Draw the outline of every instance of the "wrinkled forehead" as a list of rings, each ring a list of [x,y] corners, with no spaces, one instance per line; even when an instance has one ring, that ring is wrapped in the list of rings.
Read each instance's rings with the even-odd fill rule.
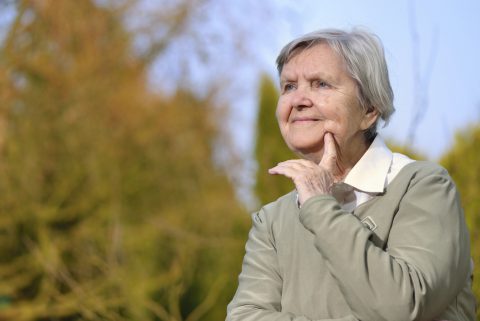
[[[324,45],[328,46],[337,57],[341,60],[344,65],[346,62],[344,58],[340,53],[338,49],[325,39],[316,39],[318,40],[300,42],[286,53],[285,58],[281,65],[279,69],[279,76],[282,73],[284,66],[290,62],[294,58],[305,51],[319,45]]]
[[[305,75],[309,75],[325,73],[331,75],[329,77],[346,75],[350,78],[353,78],[349,71],[345,60],[342,55],[335,51],[333,47],[325,41],[309,44],[305,44],[302,46],[297,46],[289,52],[289,55],[284,57],[286,58],[279,75],[280,80],[292,72],[296,73],[300,71],[298,68],[302,69]]]

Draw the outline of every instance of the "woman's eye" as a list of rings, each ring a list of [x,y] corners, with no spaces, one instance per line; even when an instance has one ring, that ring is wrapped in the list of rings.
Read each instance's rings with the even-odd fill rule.
[[[287,92],[292,90],[295,89],[295,85],[291,83],[287,83],[286,85],[285,83],[283,90],[284,88],[284,92]]]
[[[317,88],[328,88],[329,86],[329,84],[327,82],[319,80],[315,81],[314,82],[314,87]]]

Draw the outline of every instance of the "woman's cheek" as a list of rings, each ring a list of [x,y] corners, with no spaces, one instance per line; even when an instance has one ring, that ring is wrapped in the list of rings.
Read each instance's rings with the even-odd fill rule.
[[[338,127],[334,121],[328,120],[326,122],[325,120],[324,128],[326,132],[329,132],[333,134],[334,135],[339,134],[338,129]]]
[[[288,108],[285,102],[280,98],[280,99],[278,102],[276,110],[276,115],[277,121],[282,122],[282,121],[285,122],[288,120],[288,115],[289,113]]]

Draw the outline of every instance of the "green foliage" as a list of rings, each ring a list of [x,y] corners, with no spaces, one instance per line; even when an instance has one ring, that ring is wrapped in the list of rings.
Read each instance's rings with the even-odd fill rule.
[[[458,188],[460,193],[471,238],[472,256],[475,264],[473,288],[477,298],[480,298],[480,196],[480,172],[479,168],[480,160],[480,126],[476,125],[469,128],[456,134],[454,144],[450,151],[443,156],[440,162],[447,169],[454,180]],[[480,320],[480,311],[477,311],[477,320]]]
[[[0,280],[0,320],[220,320],[224,318],[226,304],[232,296],[240,266],[248,217],[237,201],[232,187],[211,161],[211,143],[217,133],[214,105],[211,101],[198,99],[187,92],[177,92],[173,97],[157,97],[147,90],[145,65],[132,48],[132,36],[122,27],[121,12],[97,6],[91,1],[20,1],[16,19],[0,52]]]
[[[419,152],[408,146],[399,144],[391,140],[387,140],[386,143],[390,150],[394,152],[403,154],[414,160],[426,160],[427,158]]]
[[[257,127],[257,135],[255,153],[258,166],[256,183],[255,188],[256,195],[262,204],[274,201],[277,198],[293,189],[293,185],[290,180],[282,176],[273,176],[268,174],[268,169],[273,167],[279,162],[290,159],[296,158],[286,145],[281,136],[275,116],[275,112],[279,94],[273,81],[267,75],[263,75],[260,82]]]

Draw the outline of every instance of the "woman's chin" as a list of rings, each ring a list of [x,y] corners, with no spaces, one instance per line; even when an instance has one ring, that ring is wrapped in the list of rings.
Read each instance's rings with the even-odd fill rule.
[[[297,146],[294,148],[291,147],[290,149],[301,158],[306,159],[313,161],[321,160],[321,158],[323,154],[323,144],[322,142],[321,146],[316,145],[310,146]]]

